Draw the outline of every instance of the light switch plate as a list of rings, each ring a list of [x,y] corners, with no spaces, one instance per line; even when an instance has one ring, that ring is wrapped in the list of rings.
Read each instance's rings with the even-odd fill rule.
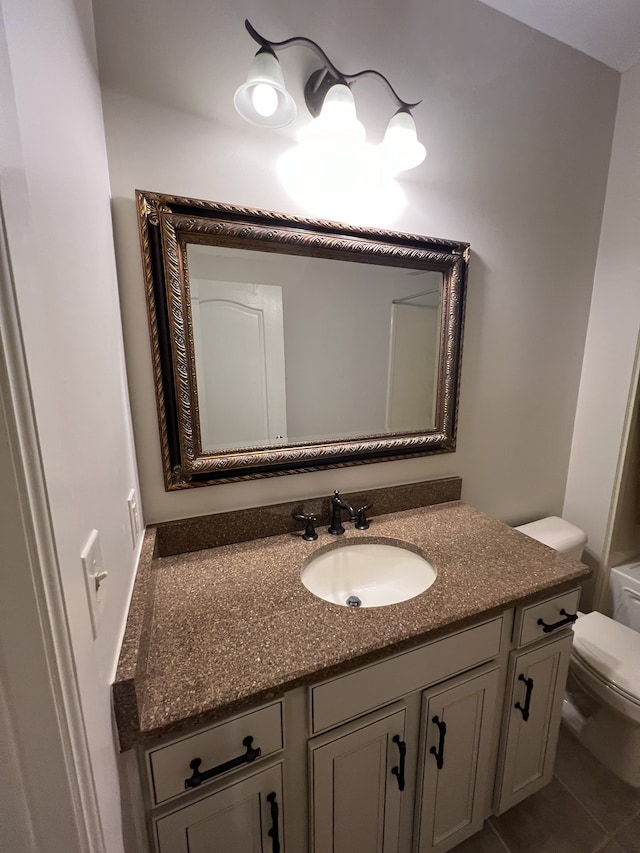
[[[136,492],[133,488],[128,495],[128,504],[132,542],[134,549],[137,545],[141,530],[141,526],[140,515]]]
[[[94,529],[91,533],[81,553],[81,557],[88,601],[93,638],[97,638],[100,623],[105,604],[105,595],[104,582],[108,576],[104,569],[101,552],[98,530]]]

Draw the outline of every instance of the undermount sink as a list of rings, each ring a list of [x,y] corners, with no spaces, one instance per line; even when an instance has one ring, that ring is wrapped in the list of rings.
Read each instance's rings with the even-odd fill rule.
[[[342,545],[313,557],[301,571],[301,580],[305,587],[315,595],[331,603],[354,607],[377,607],[401,602],[413,598],[430,587],[436,579],[437,573],[434,567],[424,558],[417,553],[401,546],[375,543],[359,543]]]

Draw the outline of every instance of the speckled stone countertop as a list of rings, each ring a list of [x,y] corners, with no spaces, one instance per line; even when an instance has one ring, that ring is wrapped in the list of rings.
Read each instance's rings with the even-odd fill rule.
[[[343,537],[332,537],[323,528],[317,541],[310,543],[291,533],[163,558],[153,558],[155,530],[148,529],[112,694],[122,750],[138,744],[149,744],[303,685],[409,647],[527,599],[588,577],[589,569],[458,501],[376,517],[367,532],[354,531],[349,524]],[[300,570],[316,551],[349,543],[381,540],[411,543],[436,567],[439,576],[427,591],[408,601],[386,607],[353,609],[325,602],[308,591],[300,581]]]

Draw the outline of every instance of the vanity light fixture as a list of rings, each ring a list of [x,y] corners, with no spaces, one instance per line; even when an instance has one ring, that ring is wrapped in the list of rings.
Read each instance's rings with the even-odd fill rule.
[[[408,103],[399,97],[386,77],[372,68],[348,75],[337,68],[318,44],[305,37],[294,37],[278,42],[270,41],[258,33],[249,21],[245,20],[246,29],[260,47],[254,58],[246,80],[237,90],[234,97],[235,106],[240,115],[253,124],[273,128],[286,126],[296,118],[296,104],[285,88],[283,75],[276,53],[284,48],[296,45],[303,45],[311,49],[320,58],[322,65],[309,76],[304,88],[305,103],[314,120],[300,132],[300,143],[327,146],[345,146],[364,143],[366,133],[364,127],[357,119],[351,84],[365,77],[374,77],[381,81],[398,108],[389,122],[383,140],[377,148],[384,170],[391,174],[414,168],[424,160],[426,153],[424,146],[418,141],[415,123],[411,111],[422,102]]]

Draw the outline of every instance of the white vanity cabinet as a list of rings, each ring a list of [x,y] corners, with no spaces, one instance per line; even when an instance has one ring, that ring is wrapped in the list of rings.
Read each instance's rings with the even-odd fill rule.
[[[497,740],[500,674],[500,661],[507,654],[511,628],[511,614],[506,614],[310,688],[311,729],[330,730],[310,740],[311,853],[409,853],[417,839],[419,853],[448,850],[482,827],[486,814],[491,744]],[[378,712],[361,715],[363,711],[383,705]]]
[[[152,805],[151,818],[152,833],[158,853],[225,853],[238,850],[248,853],[284,853],[283,832],[283,763],[273,758],[283,750],[283,704],[278,701],[235,716],[231,719],[147,751],[144,757],[147,770],[148,798]]]
[[[483,827],[487,798],[492,787],[491,750],[499,723],[500,667],[486,665],[398,702],[311,740],[309,747],[312,801],[311,816],[312,853],[346,853],[356,849],[365,853],[405,853],[414,848],[420,853],[449,850]],[[402,832],[401,819],[409,822],[409,832]]]
[[[505,695],[504,719],[495,795],[494,812],[499,815],[549,783],[552,777],[572,645],[571,623],[575,621],[580,593],[580,589],[574,589],[539,602],[516,609],[512,645],[516,647],[510,654]]]
[[[399,853],[400,816],[402,792],[405,788],[405,741],[406,707],[393,705],[381,713],[370,715],[309,742],[309,764],[312,790],[311,821],[312,850],[325,853],[344,853],[355,850]]]
[[[144,793],[152,853],[285,853],[286,846],[296,853],[445,853],[479,830],[490,813],[502,813],[551,780],[572,640],[569,615],[577,608],[577,589],[504,613],[324,681],[289,692],[286,696],[141,754],[147,781]],[[195,786],[187,784],[197,759],[196,773],[205,773]],[[261,754],[243,761],[243,751],[257,748]]]
[[[511,653],[506,695],[504,727],[501,756],[497,780],[495,813],[500,814],[550,782],[553,772],[563,702],[572,644],[572,636],[566,636],[542,643],[531,650]]]
[[[490,783],[490,752],[498,707],[499,669],[494,667],[478,674],[470,674],[445,685],[423,692],[423,705],[418,789],[416,799],[416,836],[418,853],[449,850],[483,827],[487,787]]]

